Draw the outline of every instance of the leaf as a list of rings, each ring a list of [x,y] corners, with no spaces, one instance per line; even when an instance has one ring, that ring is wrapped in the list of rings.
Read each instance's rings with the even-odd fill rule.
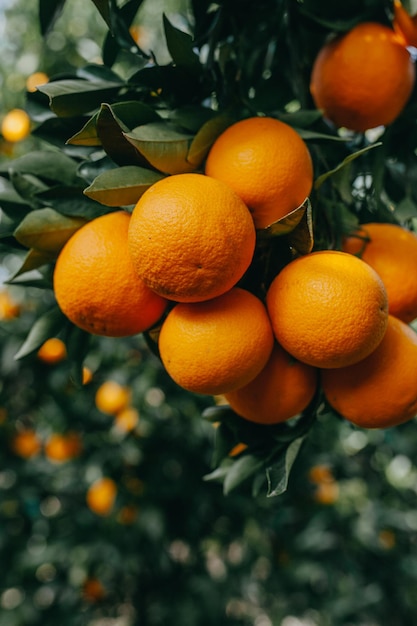
[[[194,171],[196,169],[194,165],[188,162],[187,158],[189,149],[193,138],[192,135],[180,132],[173,128],[167,122],[156,122],[137,127],[128,133],[123,134],[129,141],[146,159],[150,164],[158,170],[166,174],[175,174]]]
[[[181,66],[192,72],[194,72],[200,68],[200,63],[198,57],[194,51],[193,46],[193,38],[188,34],[174,27],[164,13],[163,18],[163,22],[167,47],[173,61],[175,65]]]
[[[217,138],[232,122],[232,118],[224,114],[216,116],[204,123],[198,131],[191,143],[187,157],[188,162],[198,168],[202,163],[206,157],[212,145]]]
[[[40,193],[38,197],[42,199],[44,203],[48,205],[59,213],[67,216],[76,217],[83,217],[87,219],[93,219],[110,211],[104,208],[103,205],[85,196],[83,192],[85,187],[62,186],[56,186]]]
[[[343,168],[350,164],[354,160],[370,150],[382,146],[382,142],[379,142],[368,146],[349,155],[340,163],[334,168],[326,172],[317,178],[314,183],[314,188],[316,191],[319,190],[323,183],[331,176],[339,172]]]
[[[308,198],[301,205],[266,228],[258,230],[258,236],[261,238],[266,238],[291,234],[299,227],[305,217],[307,224],[307,229],[302,226],[302,231],[298,236],[300,240],[300,245],[311,250],[313,243],[311,212],[311,204]]]
[[[71,378],[78,387],[81,387],[83,383],[83,361],[89,350],[91,341],[91,334],[79,328],[72,324],[68,324],[66,329],[65,338],[65,343],[67,348],[67,352],[71,366]]]
[[[58,307],[56,306],[36,320],[24,342],[16,354],[14,359],[18,360],[34,352],[49,338],[54,336],[59,333],[66,321],[65,317]]]
[[[31,249],[27,254],[22,264],[14,274],[6,281],[11,284],[15,283],[20,285],[27,284],[20,281],[16,281],[17,278],[26,273],[37,269],[55,260],[56,258],[56,254],[46,252],[33,249]],[[40,285],[38,279],[36,282],[37,286],[48,287],[49,289],[52,285]],[[32,286],[32,280],[30,286]]]
[[[111,5],[109,1],[110,0],[92,0],[99,12],[106,24],[110,29],[111,25],[111,21],[110,16],[111,8],[110,10]]]
[[[163,175],[148,169],[136,166],[125,166],[106,171],[96,177],[91,185],[84,190],[84,194],[93,199],[107,206],[115,207],[135,204],[143,193],[153,184],[164,177]]]
[[[35,194],[48,188],[40,179],[30,174],[23,174],[11,171],[10,174],[10,179],[19,196],[23,198],[32,208],[39,208],[39,201],[36,199]]]
[[[224,494],[226,495],[251,476],[259,471],[264,465],[264,460],[252,454],[244,454],[244,455],[235,460],[225,476],[223,486]]]
[[[39,87],[39,91],[47,95],[49,99],[51,109],[56,115],[64,117],[69,116],[78,115],[91,112],[98,108],[102,102],[107,100],[113,96],[117,95],[123,86],[122,82],[98,81],[94,82],[80,79],[65,79],[53,81]]]
[[[65,3],[65,0],[39,0],[39,16],[40,28],[42,36],[45,36],[51,29],[56,20],[61,13]]]
[[[43,180],[60,182],[67,184],[71,184],[78,180],[77,171],[78,164],[75,160],[59,151],[49,150],[39,151],[41,150],[34,150],[10,162],[0,165],[0,174],[6,174],[11,171],[36,176]]]
[[[86,223],[86,219],[79,217],[67,217],[57,212],[50,208],[45,208],[31,212],[24,218],[15,231],[14,235],[17,241],[28,248],[32,248],[42,252],[57,254],[66,242],[82,225]]]
[[[96,126],[98,114],[98,112],[91,117],[79,131],[67,139],[66,143],[71,145],[92,146],[100,146],[101,142],[97,134],[97,130]]]
[[[303,206],[307,205],[300,221],[294,229],[289,233],[288,238],[289,245],[300,254],[304,255],[309,253],[313,250],[314,240],[313,225],[312,212],[310,200],[307,197],[307,199]]]
[[[106,103],[102,104],[96,121],[96,127],[97,135],[106,153],[111,157],[113,161],[119,165],[131,165],[133,164],[144,165],[148,164],[144,156],[140,154],[128,139],[126,138],[125,133],[138,125],[146,124],[160,119],[158,114],[152,109],[141,103],[126,102],[114,105],[110,105]]]
[[[10,181],[4,178],[0,177],[0,209],[13,221],[19,221],[31,210],[31,206],[18,194]]]
[[[300,437],[295,439],[286,447],[282,451],[276,462],[272,465],[266,468],[268,487],[267,497],[271,497],[280,495],[286,491],[288,484],[289,476],[294,462],[304,440],[304,437]]]

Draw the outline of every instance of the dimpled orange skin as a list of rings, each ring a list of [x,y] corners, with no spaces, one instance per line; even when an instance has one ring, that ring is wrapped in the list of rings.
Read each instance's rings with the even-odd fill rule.
[[[116,337],[133,335],[142,332],[155,324],[162,315],[167,305],[167,301],[151,291],[137,275],[133,267],[127,248],[127,234],[131,215],[125,211],[116,211],[97,218],[84,225],[68,240],[58,257],[54,273],[54,291],[58,304],[62,311],[74,324],[92,334]]]
[[[274,340],[271,326],[264,304],[250,292],[239,288],[235,288],[217,298],[199,303],[180,303],[169,312],[162,326],[159,338],[159,350],[162,361],[168,373],[177,384],[189,391],[202,394],[215,395],[222,394],[244,385],[257,376],[266,364],[272,351]]]
[[[252,219],[248,209],[242,201],[226,184],[202,174],[191,173],[168,176],[153,185],[142,195],[133,211],[128,235],[129,249],[136,272],[152,290],[164,297],[179,302],[197,302],[216,297],[232,288],[242,277],[251,263],[255,247],[256,235]]]
[[[310,90],[317,108],[322,109],[325,116],[337,126],[360,132],[382,125],[388,125],[396,119],[410,98],[415,79],[415,68],[411,55],[403,44],[401,38],[391,29],[379,23],[365,22],[359,24],[345,34],[325,44],[316,57],[311,74]]]
[[[267,307],[275,335],[279,343],[298,360],[318,368],[338,368],[354,363],[364,358],[376,348],[384,335],[388,321],[388,305],[386,292],[381,279],[371,267],[356,257],[343,252],[326,250],[316,252],[300,257],[286,265],[274,279],[267,293]]]
[[[250,210],[257,229],[265,228],[299,207],[310,194],[313,180],[313,168],[311,156],[306,144],[297,132],[290,126],[274,118],[268,117],[252,117],[235,123],[224,131],[213,144],[207,158],[205,170],[206,174],[225,182],[241,197]]]
[[[385,428],[403,423],[413,418],[417,412],[417,335],[408,325],[391,315],[387,330],[383,339],[374,352],[362,361],[352,366],[335,370],[326,370],[322,372],[322,386],[326,397],[331,406],[347,420],[362,428]]]
[[[389,313],[407,323],[413,321],[417,316],[417,236],[412,232],[396,224],[380,223],[368,223],[362,225],[357,233],[344,239],[342,249],[349,253],[357,255],[377,272],[384,283],[388,295]]]
[[[318,370],[296,360],[285,351],[279,344],[275,343],[272,353],[266,365],[259,375],[245,386],[231,392],[224,394],[225,399],[236,413],[250,421],[263,424],[273,424],[286,421],[303,411],[311,402],[316,392],[318,381]]]

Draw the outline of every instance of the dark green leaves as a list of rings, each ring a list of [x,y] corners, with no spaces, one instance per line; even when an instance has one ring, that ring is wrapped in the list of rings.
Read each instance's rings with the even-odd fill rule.
[[[85,195],[105,205],[115,207],[135,204],[143,193],[153,184],[157,181],[164,177],[163,175],[148,169],[136,166],[125,166],[106,171],[101,174],[95,179],[91,185],[84,190]]]
[[[123,86],[122,82],[103,80],[89,80],[75,79],[68,79],[52,81],[39,87],[39,91],[47,95],[49,99],[51,110],[59,116],[71,116],[83,114],[93,111],[99,107],[102,102],[117,97]]]
[[[57,307],[55,307],[37,319],[27,337],[15,356],[15,359],[20,359],[31,354],[39,348],[43,344],[45,340],[59,333],[65,323],[66,319],[65,317]]]
[[[191,72],[199,71],[200,63],[198,57],[193,48],[193,40],[190,35],[174,27],[165,15],[163,17],[163,21],[167,47],[175,65],[182,67]]]

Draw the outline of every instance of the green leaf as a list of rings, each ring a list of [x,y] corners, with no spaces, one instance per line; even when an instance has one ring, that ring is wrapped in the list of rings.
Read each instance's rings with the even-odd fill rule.
[[[303,254],[310,252],[313,246],[313,237],[312,214],[311,204],[308,197],[302,205],[264,229],[258,230],[258,238],[263,239],[277,236],[290,235],[291,245],[298,251]]]
[[[382,146],[382,142],[379,142],[368,146],[349,155],[340,163],[334,168],[326,172],[317,178],[314,183],[314,189],[317,191],[328,178],[338,173],[343,168],[349,165],[352,161],[361,156],[370,150]]]
[[[124,85],[121,82],[99,81],[94,82],[80,79],[65,79],[50,82],[39,87],[39,91],[43,93],[49,97],[50,106],[53,112],[62,117],[78,115],[91,112],[98,108],[102,102],[116,96]]]
[[[47,339],[58,334],[66,323],[66,318],[57,306],[46,313],[36,320],[23,344],[15,355],[15,359],[18,360],[31,354],[37,350]]]
[[[40,193],[38,197],[42,199],[44,203],[63,215],[75,217],[83,217],[87,219],[93,219],[110,211],[104,208],[102,204],[96,202],[84,195],[83,191],[85,187],[61,186],[56,186]]]
[[[71,184],[78,180],[77,171],[78,164],[75,160],[59,151],[49,150],[39,151],[41,150],[34,150],[12,161],[0,165],[0,174],[6,174],[11,171],[23,174],[30,174],[38,177],[42,180],[60,182],[66,184]]]
[[[164,13],[163,18],[163,23],[168,50],[175,65],[183,67],[192,72],[194,72],[200,68],[200,63],[198,57],[193,49],[193,38],[188,34],[174,27]]]
[[[104,172],[97,177],[90,186],[84,190],[85,195],[107,206],[115,207],[135,204],[143,193],[153,184],[165,176],[151,170],[136,166],[124,166]]]
[[[264,465],[264,460],[259,458],[260,457],[250,454],[244,454],[244,455],[236,459],[225,476],[223,486],[224,494],[227,495],[234,489],[251,476],[257,473]]]
[[[39,16],[40,28],[42,36],[45,36],[51,29],[54,23],[61,13],[65,3],[65,0],[39,0]]]
[[[92,0],[106,24],[110,29],[111,25],[111,19],[110,15],[111,13],[111,9],[114,10],[112,3],[109,2],[109,0]]]
[[[282,451],[280,455],[273,465],[268,466],[266,470],[268,486],[268,490],[267,497],[271,497],[280,495],[287,490],[289,477],[293,464],[304,440],[304,437],[300,437],[295,439],[286,447]]]
[[[112,105],[106,103],[102,104],[96,121],[96,125],[97,135],[105,151],[112,159],[116,163],[121,166],[134,164],[143,165],[148,164],[144,156],[140,154],[128,139],[126,138],[125,133],[137,126],[158,120],[160,119],[158,114],[151,108],[141,103],[126,102]]]
[[[33,208],[39,208],[39,201],[36,199],[35,194],[48,188],[47,185],[38,178],[30,174],[23,174],[11,171],[10,174],[10,180],[20,197],[22,197]]]
[[[216,116],[204,123],[198,131],[191,143],[187,157],[188,162],[198,168],[202,163],[206,157],[212,145],[217,138],[232,122],[232,118],[225,114]]]
[[[10,181],[4,178],[0,177],[0,209],[14,222],[18,222],[31,210],[31,206],[19,195]]]
[[[97,134],[97,130],[96,125],[97,121],[98,113],[97,113],[92,116],[80,130],[69,138],[66,143],[71,145],[92,146],[100,146],[101,142]]]
[[[128,133],[123,134],[128,140],[146,159],[153,167],[166,174],[175,174],[194,171],[197,168],[187,160],[189,149],[193,138],[192,135],[180,132],[165,122],[156,122],[137,127]]]
[[[33,249],[28,251],[28,252],[21,265],[15,273],[6,281],[11,284],[15,283],[20,285],[27,284],[20,281],[16,281],[16,279],[26,273],[37,269],[45,265],[50,263],[56,259],[56,254]],[[52,285],[40,285],[39,280],[36,281],[36,286],[49,287]],[[30,286],[34,286],[31,281]]]
[[[45,208],[39,210],[33,211],[24,218],[17,228],[14,233],[15,238],[23,245],[28,248],[32,248],[42,252],[57,254],[62,248],[66,242],[86,221],[84,218],[64,216],[50,208]]]

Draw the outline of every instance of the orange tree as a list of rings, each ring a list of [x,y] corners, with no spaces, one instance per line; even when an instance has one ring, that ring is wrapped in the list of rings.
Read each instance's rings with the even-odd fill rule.
[[[193,2],[181,22],[160,13],[170,61],[164,62],[137,37],[139,0],[123,3],[93,1],[108,29],[101,61],[54,77],[26,97],[38,150],[0,164],[1,250],[14,257],[8,282],[34,300],[21,319],[6,322],[3,393],[8,527],[14,537],[4,549],[10,574],[2,606],[15,611],[15,623],[34,623],[41,615],[59,619],[75,608],[93,617],[98,602],[101,614],[149,624],[165,623],[170,609],[176,622],[196,613],[195,623],[254,623],[294,614],[318,621],[325,606],[331,624],[371,618],[400,623],[392,605],[380,602],[388,587],[382,575],[372,587],[372,571],[394,567],[393,549],[399,541],[406,551],[413,540],[413,413],[417,392],[412,323],[417,313],[389,327],[392,298],[376,268],[344,256],[342,266],[362,266],[348,276],[328,263],[305,277],[301,293],[286,276],[319,258],[336,259],[352,236],[360,241],[355,253],[366,258],[367,223],[395,224],[413,237],[417,207],[415,185],[415,70],[410,50],[415,23],[401,4],[378,0],[336,6],[328,1]],[[107,251],[115,241],[126,257],[105,256],[105,272],[92,259],[64,279],[64,299],[79,298],[83,284],[90,288],[82,303],[82,323],[58,304],[55,269],[81,234],[120,209],[134,227],[104,241]],[[112,288],[124,279],[127,258],[133,265],[143,291],[165,299],[159,319],[140,335],[118,338],[87,332],[84,318],[112,309],[112,322],[122,326],[121,313],[133,294]],[[265,369],[283,333],[279,318],[284,315],[289,360],[298,359],[314,382],[303,405],[275,419],[262,401],[279,385]],[[245,335],[244,316],[226,307],[236,289],[246,290],[270,323],[263,344]],[[378,383],[379,354],[391,353],[393,371],[404,366],[393,346],[383,349],[399,325],[407,359],[408,387]],[[133,391],[121,410],[131,410],[129,423],[100,412],[94,395],[108,378]],[[354,428],[329,390],[334,371],[342,379],[344,398],[350,397],[349,385],[362,385],[357,396],[370,416],[354,406],[355,421],[377,429]],[[413,615],[412,589],[415,564],[411,557],[395,570],[407,574],[396,599],[406,615]],[[200,379],[206,363],[216,379],[205,396],[182,391],[179,371]],[[237,225],[228,232],[223,199],[232,195],[247,227],[244,241],[236,238]],[[65,358],[53,367],[40,359],[38,351],[53,336],[65,342]],[[284,124],[288,140],[278,151],[268,132],[261,142],[262,121]],[[46,35],[64,3],[40,2],[40,26]],[[273,599],[277,562],[286,569],[289,600]],[[212,211],[203,177],[218,178],[222,196]],[[16,551],[29,580],[27,599],[14,580]],[[210,601],[228,572],[240,573],[217,603]],[[250,396],[235,412],[226,402],[248,384]],[[340,575],[332,580],[316,562],[326,556]],[[171,346],[162,368],[158,341],[169,334]],[[239,366],[244,372],[237,388],[226,385],[219,372],[233,378]],[[74,510],[81,533],[63,539]],[[413,255],[397,282],[400,289],[415,269]],[[328,607],[328,598],[345,590],[346,603]],[[361,604],[355,593],[355,572],[366,590]],[[282,495],[283,508],[277,511],[264,495]],[[259,582],[255,596],[244,588],[246,575]],[[328,366],[326,350],[338,349],[336,369]],[[20,549],[25,529],[30,540],[28,561]],[[377,505],[382,475],[387,482],[384,504]],[[193,274],[192,292],[174,290]],[[384,393],[409,398],[408,402],[384,402]],[[227,263],[214,268],[207,262],[231,253]],[[154,592],[175,581],[171,598]],[[262,543],[262,527],[267,515],[270,541]],[[252,419],[245,416],[248,402],[259,406]],[[173,603],[172,597],[191,593],[189,603]],[[291,493],[286,493],[290,472],[297,458]],[[323,533],[330,519],[340,533]],[[218,330],[219,319],[226,319],[231,331]],[[389,416],[378,414],[378,406],[393,407]],[[177,187],[173,201],[160,190]],[[98,262],[93,239],[86,251]],[[231,285],[227,272],[240,260]],[[202,342],[210,358],[199,363]],[[386,76],[388,66],[404,90]],[[55,556],[50,561],[42,547],[49,545]],[[210,281],[217,291],[200,292]],[[358,365],[359,376],[343,376]],[[394,488],[404,490],[400,506]],[[251,494],[260,509],[253,516]],[[286,541],[291,526],[300,532]],[[320,507],[338,504],[331,514]],[[224,505],[217,482],[228,496]],[[264,353],[252,364],[255,349]],[[113,566],[105,568],[104,550]],[[283,395],[291,395],[291,377]],[[209,546],[200,539],[211,532]],[[283,211],[281,198],[292,200]],[[238,538],[247,539],[244,553]],[[309,511],[315,519],[305,526]]]

